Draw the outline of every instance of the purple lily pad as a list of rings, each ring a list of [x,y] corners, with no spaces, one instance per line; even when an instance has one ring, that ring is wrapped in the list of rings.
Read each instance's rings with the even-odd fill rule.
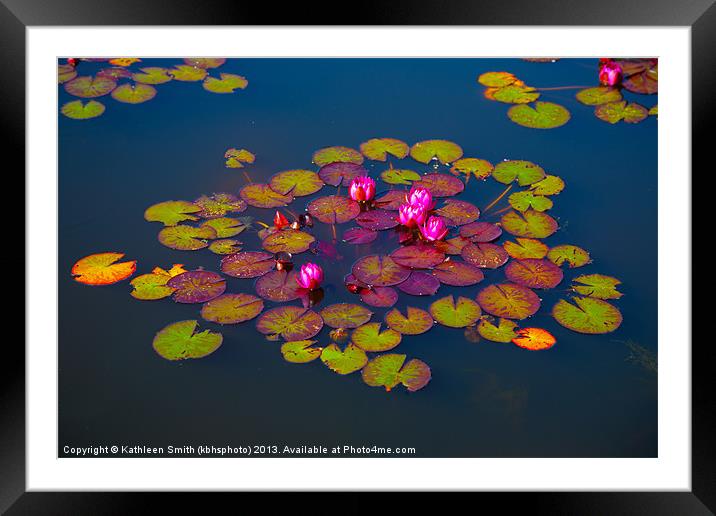
[[[377,232],[366,228],[358,227],[360,228],[352,228],[344,232],[343,237],[343,241],[347,243],[356,245],[361,244],[365,244],[373,242],[377,238],[378,234]]]
[[[421,244],[400,247],[390,255],[394,262],[405,267],[420,269],[433,267],[443,262],[446,255],[433,246]]]
[[[419,186],[429,189],[433,197],[451,197],[463,191],[465,186],[463,182],[458,178],[449,174],[437,173],[431,173],[423,176],[421,180],[413,183],[413,186]]]
[[[375,200],[375,204],[379,209],[396,211],[399,209],[400,205],[406,202],[406,198],[407,190],[389,190],[386,194]]]
[[[460,236],[470,239],[474,243],[489,242],[499,238],[502,233],[502,229],[498,226],[492,223],[477,221],[479,222],[473,222],[463,226],[460,229]]]
[[[484,273],[477,267],[469,263],[455,260],[447,260],[434,268],[432,273],[441,283],[453,286],[467,286],[476,284],[484,279]]]
[[[509,256],[502,246],[488,243],[467,244],[461,251],[461,255],[464,260],[478,267],[494,269],[498,268],[505,264],[509,258]]]
[[[398,225],[397,213],[396,214],[388,210],[378,209],[361,213],[355,220],[363,228],[377,231],[390,229]]]
[[[399,295],[395,289],[390,287],[373,287],[372,289],[368,289],[361,292],[360,297],[363,302],[371,306],[385,308],[393,306],[397,302]]]
[[[334,186],[342,185],[343,186],[349,186],[354,178],[361,175],[368,175],[368,171],[363,167],[361,165],[349,162],[333,162],[322,167],[319,171],[319,176],[326,184]]]
[[[265,299],[276,302],[284,302],[293,300],[299,298],[303,292],[297,282],[297,274],[293,271],[289,272],[285,270],[278,270],[269,272],[261,277],[256,281],[255,288],[258,295]]]
[[[174,301],[180,303],[202,303],[215,298],[223,294],[226,289],[226,283],[223,277],[219,274],[211,271],[195,270],[182,273],[168,280],[166,285],[172,288],[176,289],[173,295]]]
[[[403,282],[396,287],[407,294],[418,296],[432,295],[436,293],[440,286],[440,281],[433,275],[425,272],[417,271],[413,271],[409,277]]]

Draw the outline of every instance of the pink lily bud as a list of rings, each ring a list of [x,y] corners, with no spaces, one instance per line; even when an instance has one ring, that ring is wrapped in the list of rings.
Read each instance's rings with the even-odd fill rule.
[[[318,288],[324,279],[324,275],[321,267],[313,263],[307,263],[302,266],[296,278],[298,284],[301,287],[308,290],[314,290]]]
[[[406,201],[411,205],[421,205],[426,212],[430,210],[434,207],[435,203],[433,200],[430,190],[426,188],[417,186],[413,186],[410,191],[406,196]]]
[[[420,226],[420,232],[424,239],[430,241],[437,241],[442,239],[448,234],[448,229],[445,223],[441,217],[431,216],[424,225]]]
[[[602,64],[599,71],[599,80],[602,85],[609,86],[617,86],[621,81],[623,72],[620,65],[613,61],[609,61]]]
[[[358,176],[352,180],[349,190],[349,194],[352,199],[360,202],[369,201],[373,199],[375,195],[375,181],[371,178],[367,176]]]
[[[418,204],[413,205],[405,203],[399,207],[399,222],[406,227],[411,228],[422,225],[425,221],[427,213],[423,206]]]

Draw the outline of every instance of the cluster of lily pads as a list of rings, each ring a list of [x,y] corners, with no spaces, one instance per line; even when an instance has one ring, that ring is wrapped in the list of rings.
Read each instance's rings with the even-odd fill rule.
[[[224,65],[226,58],[185,58],[182,63],[171,68],[155,67],[140,67],[134,70],[132,66],[142,61],[138,58],[115,58],[111,59],[99,58],[69,58],[65,64],[58,64],[58,83],[63,85],[66,92],[82,99],[92,99],[85,102],[81,100],[70,101],[61,106],[60,112],[69,118],[81,120],[96,118],[104,113],[106,108],[102,102],[93,99],[109,95],[119,103],[138,104],[154,99],[158,91],[155,86],[172,81],[189,82],[202,82],[203,89],[213,93],[232,93],[237,89],[244,89],[248,84],[247,79],[236,74],[220,73],[218,77],[210,76],[208,71]],[[100,70],[94,75],[80,75],[83,62],[107,62],[109,66]]]
[[[656,105],[649,109],[637,103],[624,101],[621,90],[625,89],[633,93],[648,95],[658,93],[658,61],[654,59],[614,59],[604,58],[599,61],[599,86],[582,89],[576,94],[577,100],[583,104],[595,107],[594,115],[601,120],[613,124],[623,121],[627,123],[639,123],[651,115],[658,116],[658,109]],[[478,77],[478,82],[485,86],[484,95],[487,99],[514,105],[507,112],[508,117],[517,124],[528,128],[549,129],[565,125],[571,118],[570,112],[562,105],[538,100],[543,91],[563,88],[537,88],[526,84],[512,73],[501,71],[484,73]]]
[[[389,390],[402,383],[410,392],[423,388],[431,379],[431,368],[420,359],[393,352],[406,337],[430,331],[436,323],[449,328],[460,328],[497,343],[511,343],[528,350],[547,350],[557,342],[548,330],[531,326],[527,320],[541,308],[540,290],[553,289],[564,281],[564,270],[590,265],[590,253],[575,245],[548,246],[543,240],[555,233],[560,225],[548,212],[566,183],[529,160],[505,160],[494,165],[483,158],[464,157],[461,146],[446,140],[424,140],[411,146],[394,138],[375,138],[360,144],[360,150],[339,146],[323,148],[313,153],[313,168],[279,171],[265,183],[248,182],[239,192],[203,195],[192,201],[170,200],[148,207],[144,219],[164,225],[157,237],[161,244],[180,251],[208,250],[221,256],[216,272],[202,269],[188,271],[178,264],[166,270],[158,267],[131,280],[133,298],[144,300],[171,298],[176,302],[200,304],[200,318],[221,325],[255,322],[256,330],[269,340],[282,342],[281,353],[288,362],[305,363],[320,359],[330,370],[342,375],[361,372],[364,383]],[[569,295],[555,303],[550,312],[559,325],[580,333],[601,334],[615,331],[623,321],[619,309],[609,301],[620,298],[618,278],[592,273],[573,277]],[[204,357],[217,350],[224,340],[220,332],[199,329],[198,319],[171,323],[157,333],[152,345],[159,355],[169,361]],[[310,258],[320,253],[336,258],[337,226],[350,224],[339,239],[361,251],[359,258],[344,272],[344,287],[356,296],[353,303],[331,303],[321,287],[323,272]],[[123,253],[99,253],[78,260],[71,272],[76,281],[89,285],[105,285],[127,279],[136,272],[136,261],[121,261]],[[486,179],[506,185],[500,196],[483,208],[457,198],[466,188],[479,188]],[[270,211],[256,232],[262,249],[246,250],[236,236],[254,227],[250,217],[239,217],[249,206]],[[479,285],[477,294],[439,296],[426,310],[411,306],[411,296],[437,296],[442,285],[464,289]],[[229,149],[226,167],[235,168],[253,163],[255,156],[244,149]],[[227,292],[227,277],[255,280],[252,292]],[[385,161],[392,160],[379,177],[372,177],[363,160]],[[505,278],[483,287],[485,269],[503,269]],[[333,241],[321,241],[316,235],[322,223],[332,228]],[[389,253],[372,252],[377,238],[396,247]],[[387,310],[382,321],[374,319],[373,307]],[[414,161],[396,168],[393,163],[410,157]],[[319,336],[325,325],[331,328],[327,335]],[[505,200],[508,205],[496,212],[496,207]],[[266,301],[277,305],[266,309]]]

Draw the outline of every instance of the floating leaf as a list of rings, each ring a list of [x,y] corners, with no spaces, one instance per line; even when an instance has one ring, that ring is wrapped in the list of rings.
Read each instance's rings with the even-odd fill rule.
[[[205,248],[210,244],[206,241],[217,237],[216,232],[212,227],[195,227],[184,225],[175,225],[177,226],[166,227],[159,232],[158,238],[159,242],[167,247],[178,250],[196,250]]]
[[[403,246],[392,252],[390,256],[394,262],[405,267],[409,267],[419,269],[429,268],[438,265],[444,261],[445,255],[433,246],[425,244],[417,244],[415,245]]]
[[[556,342],[556,338],[549,332],[543,329],[530,327],[517,330],[517,336],[512,341],[513,343],[522,348],[530,350],[543,350],[551,348]]]
[[[205,320],[221,324],[236,324],[253,319],[259,315],[264,309],[264,303],[260,298],[248,294],[240,293],[238,294],[225,294],[215,298],[205,303],[201,310],[201,315]]]
[[[514,104],[525,104],[536,101],[540,97],[540,93],[533,87],[522,85],[511,84],[494,90],[490,92],[490,99],[505,103]]]
[[[362,154],[356,150],[351,148],[340,146],[333,146],[320,149],[313,154],[312,162],[321,167],[331,163],[341,162],[352,163],[359,165],[363,163],[364,159]]]
[[[299,230],[288,229],[272,233],[262,241],[262,247],[266,250],[273,253],[285,252],[293,254],[297,254],[308,250],[310,246],[315,240],[314,236]]]
[[[461,158],[453,163],[450,172],[456,175],[462,174],[466,176],[466,182],[470,176],[483,180],[490,176],[493,170],[493,165],[489,162],[485,160],[476,158]]]
[[[589,253],[585,250],[579,247],[572,245],[558,245],[549,250],[547,257],[551,262],[558,266],[560,266],[565,263],[569,264],[569,268],[580,267],[592,263]]]
[[[459,236],[454,238],[442,241],[435,242],[435,247],[439,250],[445,254],[455,255],[459,255],[462,249],[466,245],[470,243],[469,239]]]
[[[510,211],[503,215],[501,222],[503,228],[509,233],[515,236],[541,239],[552,235],[558,228],[557,222],[547,214],[530,209],[522,213],[514,211]]]
[[[76,101],[71,101],[63,105],[60,110],[62,114],[72,119],[82,120],[95,118],[103,114],[105,110],[105,106],[101,103],[97,101],[91,100],[84,104],[81,100],[74,100]]]
[[[141,62],[142,60],[138,58],[128,58],[119,58],[109,59],[109,63],[115,66],[126,67],[137,62]]]
[[[570,112],[567,109],[560,105],[548,102],[536,101],[533,107],[526,104],[519,104],[511,107],[508,111],[508,116],[511,120],[519,125],[530,128],[543,129],[551,129],[565,125],[571,118]]]
[[[416,335],[424,333],[431,329],[434,325],[434,321],[430,313],[424,310],[412,307],[407,307],[405,316],[397,309],[393,309],[386,314],[385,321],[389,328],[398,332],[404,335]]]
[[[417,359],[412,359],[403,366],[407,355],[395,354],[386,354],[377,357],[368,363],[362,370],[362,377],[365,383],[370,386],[383,386],[388,392],[397,385],[401,383],[406,387],[408,391],[413,392],[422,388],[431,380],[431,372],[429,367],[423,362]]]
[[[247,203],[241,199],[231,194],[225,193],[217,193],[210,196],[202,196],[193,202],[202,210],[197,214],[199,217],[208,219],[213,218],[223,217],[228,213],[239,213],[245,211],[247,207]]]
[[[167,282],[167,286],[175,289],[173,296],[174,301],[180,303],[202,303],[215,298],[223,294],[226,288],[226,283],[223,277],[217,273],[209,271],[199,270],[194,270],[183,273],[173,277]]]
[[[552,315],[559,324],[576,332],[590,334],[600,334],[612,332],[618,328],[622,321],[622,315],[616,307],[605,301],[588,297],[575,297],[572,304],[564,300],[559,300],[552,310]]]
[[[119,67],[113,67],[101,70],[95,75],[98,77],[106,77],[116,81],[116,80],[126,78],[131,78],[133,73],[125,68]]]
[[[314,340],[286,341],[281,347],[281,352],[285,360],[292,363],[307,363],[317,359],[322,355],[323,348],[319,347],[311,347],[318,341]]]
[[[65,89],[71,95],[84,98],[94,98],[103,96],[108,94],[117,87],[117,83],[110,78],[104,77],[98,77],[84,76],[75,78],[63,84]]]
[[[478,82],[487,87],[495,87],[497,88],[509,85],[517,81],[517,77],[508,72],[488,72],[481,74],[478,78]]]
[[[141,275],[133,279],[130,283],[134,289],[130,293],[135,299],[146,300],[156,300],[165,298],[174,293],[175,289],[165,285],[172,277],[182,273],[187,272],[181,264],[174,264],[170,270],[166,271],[158,267],[154,269],[151,273]]]
[[[572,289],[581,295],[601,299],[617,299],[621,298],[623,294],[616,289],[617,285],[621,284],[621,281],[616,278],[599,274],[591,274],[589,275],[582,275],[573,279]]]
[[[436,293],[440,286],[440,281],[431,274],[419,271],[413,271],[409,277],[403,282],[396,287],[407,294],[418,296],[433,295]]]
[[[347,243],[356,245],[361,244],[366,244],[372,242],[377,238],[378,234],[376,231],[371,230],[363,228],[352,228],[344,232],[343,237],[343,241]]]
[[[516,210],[523,212],[531,208],[540,212],[548,210],[553,207],[553,201],[545,196],[539,196],[528,190],[528,191],[515,192],[508,197],[509,204]]]
[[[253,278],[261,276],[272,270],[276,263],[273,255],[263,252],[258,252],[248,251],[224,257],[221,262],[221,268],[222,272],[230,276],[238,278]]]
[[[484,279],[484,275],[479,268],[471,264],[459,261],[449,260],[438,265],[433,269],[432,274],[443,284],[454,286],[467,286],[476,284]]]
[[[245,186],[240,192],[240,197],[250,205],[259,208],[273,208],[284,207],[291,203],[294,199],[292,195],[284,195],[274,191],[269,185],[265,184],[256,183]]]
[[[75,281],[88,285],[107,285],[119,282],[131,276],[136,270],[136,261],[131,261],[116,263],[119,260],[124,257],[124,253],[109,253],[99,253],[87,256],[77,261],[71,269],[71,273]]]
[[[391,168],[381,172],[381,178],[383,182],[393,185],[411,185],[413,181],[419,181],[422,176],[415,171],[404,169],[395,169]]]
[[[338,374],[345,375],[355,372],[363,368],[368,362],[368,357],[364,351],[350,342],[342,352],[336,344],[331,343],[330,345],[324,348],[320,356],[322,362],[330,369]]]
[[[378,208],[395,211],[399,209],[400,205],[406,202],[406,198],[407,190],[390,190],[384,195],[376,199],[375,204]]]
[[[560,193],[564,189],[565,185],[564,181],[560,177],[552,175],[548,175],[542,180],[534,183],[529,187],[534,195],[555,195]]]
[[[152,222],[161,222],[166,226],[174,226],[185,220],[189,220],[193,221],[198,220],[198,217],[192,214],[201,211],[201,207],[188,201],[165,201],[151,206],[145,210],[144,215],[145,220]]]
[[[299,298],[303,292],[297,281],[297,274],[293,271],[289,272],[285,270],[275,270],[267,273],[258,279],[256,282],[255,288],[258,295],[265,299],[276,302],[284,302],[293,300]]]
[[[500,162],[495,166],[492,174],[494,179],[503,184],[510,184],[516,180],[520,186],[527,186],[542,180],[546,177],[545,171],[538,164],[523,160],[510,160]]]
[[[269,185],[272,190],[283,195],[292,195],[296,197],[311,195],[319,191],[325,185],[319,175],[312,171],[308,170],[297,169],[295,170],[289,170],[277,173],[270,180]]]
[[[477,300],[481,307],[487,312],[498,317],[513,319],[524,319],[536,313],[540,306],[540,299],[533,291],[528,288],[518,285],[508,283],[500,284],[490,285],[478,293]]]
[[[246,226],[244,225],[237,219],[229,217],[221,217],[207,220],[201,224],[202,228],[208,226],[212,228],[216,231],[217,238],[226,238],[238,235],[246,229]]]
[[[465,225],[460,228],[460,236],[472,242],[479,243],[490,242],[500,237],[502,233],[502,229],[498,226],[494,224],[486,222],[478,221]]]
[[[221,255],[228,255],[238,253],[242,248],[242,242],[234,239],[221,239],[212,241],[208,247],[210,251],[216,254]]]
[[[486,243],[472,243],[463,247],[461,254],[462,258],[467,262],[481,268],[486,268],[495,269],[505,264],[508,259],[508,255],[502,246],[496,244]]]
[[[577,100],[583,104],[593,106],[622,100],[622,96],[619,90],[611,87],[603,86],[589,88],[579,91],[576,95]]]
[[[486,339],[494,342],[505,343],[511,342],[513,338],[517,337],[516,328],[517,330],[517,323],[505,318],[500,318],[496,327],[490,320],[486,318],[481,320],[477,327],[479,335]]]
[[[111,97],[120,102],[132,104],[139,104],[153,99],[156,95],[157,91],[153,86],[145,84],[139,83],[137,84],[123,84],[119,86],[111,92]]]
[[[400,333],[394,330],[390,329],[381,330],[382,325],[379,321],[365,324],[355,329],[352,334],[351,339],[352,343],[364,350],[370,352],[380,352],[389,350],[394,348],[400,344],[402,337]]]
[[[463,151],[461,147],[455,143],[444,140],[428,140],[415,143],[410,150],[411,157],[417,161],[425,164],[429,163],[435,158],[442,163],[447,164],[455,161],[462,157]]]
[[[371,306],[386,308],[393,306],[397,301],[399,297],[398,293],[394,288],[388,287],[371,287],[373,288],[363,290],[360,295],[361,300],[365,303]]]
[[[246,149],[242,149],[230,148],[225,152],[224,157],[226,159],[225,166],[228,168],[243,168],[245,163],[247,164],[251,164],[255,162],[255,155]]]
[[[155,85],[169,82],[173,79],[169,74],[167,69],[160,67],[148,67],[140,69],[142,73],[136,73],[132,74],[132,79],[138,83]]]
[[[62,84],[69,81],[73,79],[78,75],[76,70],[73,66],[65,64],[66,65],[58,65],[58,83]]]
[[[655,105],[649,109],[648,114],[651,115],[658,116],[658,105]]]
[[[194,67],[206,69],[217,68],[221,66],[226,62],[226,58],[207,58],[195,57],[193,58],[184,58],[184,62],[189,66]]]
[[[248,84],[248,80],[244,77],[239,75],[228,73],[220,73],[220,79],[213,77],[206,77],[202,84],[204,89],[213,93],[224,94],[232,93],[237,89],[245,89]]]
[[[169,69],[168,72],[173,78],[175,80],[183,82],[197,82],[202,80],[207,76],[207,72],[205,69],[187,65],[176,65],[174,69]]]
[[[337,224],[347,222],[357,217],[360,213],[360,205],[355,201],[346,197],[335,195],[330,196],[321,197],[312,201],[308,206],[308,212],[314,217],[320,221],[329,224]]]
[[[365,142],[360,145],[360,150],[364,156],[371,160],[386,161],[389,154],[399,159],[403,159],[408,155],[409,147],[406,143],[400,140],[391,138],[374,138]]]
[[[526,259],[530,258],[541,259],[548,255],[549,247],[539,240],[527,238],[516,238],[517,242],[507,241],[502,245],[510,257],[517,259]]]
[[[658,69],[656,67],[634,74],[624,80],[622,84],[625,89],[634,93],[643,94],[654,94],[658,93]]]
[[[472,325],[481,317],[481,308],[476,302],[468,298],[460,296],[456,302],[451,294],[432,303],[429,308],[429,312],[437,322],[446,326],[456,328],[460,328]]]
[[[153,348],[160,356],[168,360],[196,359],[208,356],[222,345],[223,335],[205,330],[201,332],[195,333],[198,321],[194,320],[187,320],[170,324],[158,332],[153,341]]]
[[[338,303],[326,307],[319,313],[326,324],[334,328],[356,328],[368,322],[373,314],[370,310],[360,305],[347,303]]]
[[[558,266],[547,260],[539,259],[525,259],[510,262],[505,269],[505,276],[511,281],[517,284],[532,288],[548,289],[556,287],[563,280],[563,275],[562,271]]]
[[[355,220],[363,228],[375,231],[390,229],[397,226],[399,224],[397,214],[389,210],[377,209],[360,213]]]
[[[333,186],[349,186],[355,177],[368,175],[368,171],[359,164],[350,162],[335,162],[322,166],[318,173],[324,183]]]
[[[286,341],[302,340],[309,339],[319,333],[323,325],[321,317],[315,312],[309,309],[293,306],[282,306],[270,310],[261,315],[257,322],[257,328],[260,333],[267,335],[271,338],[283,337]]]
[[[465,186],[463,182],[458,178],[448,174],[436,173],[422,175],[422,179],[413,183],[413,186],[418,186],[429,189],[433,197],[451,197],[458,194],[463,191]]]
[[[642,106],[636,103],[628,103],[625,101],[620,101],[600,105],[595,108],[595,115],[600,119],[611,124],[615,124],[622,120],[627,123],[637,123],[642,121],[648,117],[648,110]]]
[[[471,203],[464,201],[452,199],[447,199],[442,207],[435,211],[437,215],[444,217],[449,225],[460,226],[476,221],[480,215],[480,211],[476,206]]]

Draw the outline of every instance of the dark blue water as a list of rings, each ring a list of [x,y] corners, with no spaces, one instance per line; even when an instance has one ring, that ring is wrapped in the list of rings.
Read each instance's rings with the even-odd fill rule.
[[[208,93],[197,82],[159,84],[157,98],[141,105],[121,104],[105,96],[106,111],[100,118],[80,122],[59,116],[59,456],[66,456],[64,446],[300,445],[414,447],[416,456],[469,457],[652,457],[657,455],[657,376],[639,361],[628,360],[634,343],[651,355],[657,352],[657,120],[653,116],[639,124],[606,124],[573,98],[576,90],[545,91],[541,99],[562,104],[572,112],[572,120],[560,129],[536,130],[519,127],[506,117],[508,105],[486,100],[476,79],[484,71],[507,70],[536,87],[596,85],[596,60],[561,60],[555,63],[533,63],[515,59],[245,59],[228,61],[219,71],[242,74],[250,81],[247,89],[228,96]],[[96,252],[119,251],[138,261],[138,274],[177,263],[219,271],[219,257],[207,251],[179,252],[160,245],[155,238],[162,225],[142,220],[145,207],[165,199],[194,199],[213,192],[236,192],[247,183],[242,173],[224,169],[223,152],[230,147],[250,149],[258,159],[248,170],[257,183],[286,168],[310,168],[313,150],[334,144],[355,147],[371,137],[394,137],[411,143],[439,137],[460,143],[467,158],[531,160],[567,182],[550,213],[562,227],[546,244],[577,244],[592,253],[593,264],[565,272],[565,280],[555,291],[541,292],[542,308],[528,324],[549,329],[559,341],[548,351],[530,352],[509,344],[466,341],[461,330],[437,326],[422,336],[405,338],[395,351],[425,360],[432,369],[433,380],[423,390],[410,394],[400,386],[390,392],[364,385],[358,373],[346,377],[334,374],[319,361],[297,366],[283,361],[277,342],[267,342],[250,323],[223,328],[200,320],[200,326],[224,333],[224,345],[207,358],[179,363],[165,361],[152,350],[153,335],[170,322],[199,318],[199,305],[179,305],[168,299],[144,303],[131,298],[127,281],[107,287],[84,287],[68,274],[75,260]],[[562,328],[549,315],[549,309],[565,292],[574,275],[597,272],[621,278],[624,297],[616,302],[625,318],[617,332],[601,336],[581,335]],[[328,272],[325,306],[338,301],[356,301],[340,282],[354,260],[366,251],[355,247],[339,247],[344,260],[336,264],[317,258]],[[503,189],[498,183],[470,181],[461,197],[483,207]],[[229,279],[227,292],[253,292],[253,280]],[[427,307],[432,300],[402,294],[397,306]],[[482,287],[504,276],[495,270],[482,284],[461,289],[459,294],[473,297]],[[243,213],[269,223],[272,211],[250,208]],[[246,249],[259,249],[256,235],[241,234]],[[657,96],[625,95],[651,108]],[[144,60],[143,66],[173,66],[178,60]],[[91,74],[104,65],[82,62],[80,75]],[[330,240],[330,229],[319,223],[316,237]],[[386,166],[367,161],[374,178]],[[290,208],[302,210],[308,198],[299,198]],[[322,345],[328,344],[328,327],[317,337]],[[73,99],[60,88],[59,105]],[[405,168],[428,169],[407,158]],[[382,320],[387,309],[375,309],[374,321]],[[443,285],[439,297],[452,292]]]

